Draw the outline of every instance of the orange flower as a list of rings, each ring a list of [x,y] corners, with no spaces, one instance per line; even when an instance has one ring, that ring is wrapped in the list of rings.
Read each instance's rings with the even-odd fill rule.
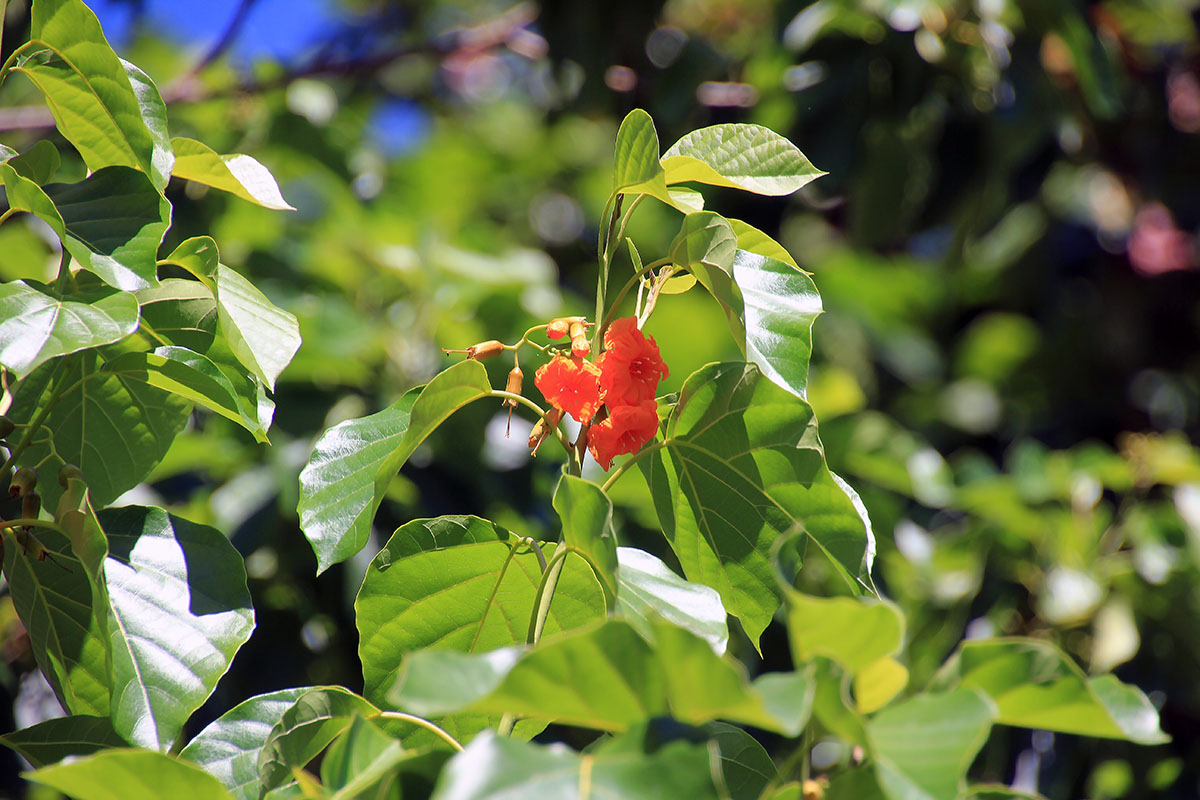
[[[568,413],[581,423],[588,424],[600,405],[599,388],[600,370],[593,364],[580,358],[556,355],[552,360],[538,369],[535,378],[535,384],[551,405]]]
[[[597,365],[600,369],[600,383],[602,398],[608,406],[635,405],[654,399],[658,384],[669,372],[652,337],[646,337],[637,327],[635,317],[617,319],[606,331],[604,338],[606,349],[597,361]]]
[[[608,470],[615,456],[635,452],[655,436],[659,425],[656,402],[652,399],[636,405],[619,405],[609,407],[607,418],[589,429],[588,446],[590,452],[603,469]]]

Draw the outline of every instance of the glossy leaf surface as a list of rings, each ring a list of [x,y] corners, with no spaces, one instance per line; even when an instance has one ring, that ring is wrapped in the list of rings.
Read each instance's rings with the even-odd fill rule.
[[[266,208],[277,210],[295,210],[283,197],[276,181],[267,168],[250,156],[242,154],[221,155],[202,143],[193,139],[178,137],[170,141],[176,156],[171,175],[219,189]]]
[[[815,168],[791,142],[767,128],[752,124],[722,124],[699,129],[684,136],[663,154],[662,163],[669,184],[691,181],[740,189],[764,195],[787,195],[825,173]]]
[[[78,800],[160,800],[167,797],[188,798],[192,800],[230,800],[230,796],[217,779],[188,761],[161,753],[138,749],[116,749],[103,751],[68,763],[48,766],[26,775],[29,780],[50,787]]]

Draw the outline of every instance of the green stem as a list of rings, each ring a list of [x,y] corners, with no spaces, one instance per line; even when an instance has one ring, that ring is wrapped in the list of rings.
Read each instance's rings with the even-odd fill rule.
[[[549,562],[546,571],[543,575],[534,599],[534,612],[531,616],[526,642],[530,645],[536,644],[540,639],[544,629],[558,581],[565,563],[565,559],[569,551],[566,544],[560,542]]]
[[[10,208],[0,214],[0,225],[4,222],[16,213],[17,213],[17,209]]]
[[[70,278],[70,254],[64,245],[60,245],[61,249],[60,260],[55,289],[61,296],[66,292]]]
[[[604,313],[609,273],[612,256],[612,238],[617,222],[620,218],[624,194],[617,194],[604,228],[602,244],[599,248],[599,267],[595,319],[598,323]],[[597,325],[592,340],[592,349],[598,351],[601,340],[601,326]]]
[[[0,68],[0,85],[2,85],[13,65],[21,54],[33,46],[47,48],[51,49],[48,44],[40,40],[31,40],[16,48],[13,52]],[[3,16],[0,14],[0,23],[3,23]],[[4,5],[7,6],[7,0],[4,0]],[[0,6],[0,11],[4,8]]]
[[[522,395],[511,393],[506,391],[493,389],[487,396],[496,398],[511,399],[529,408],[535,412],[541,417],[545,417],[547,412],[535,403]],[[555,426],[555,433],[558,438],[565,448],[569,451],[573,450],[568,439],[559,426]]]
[[[0,531],[7,529],[12,529],[24,527],[36,527],[48,529],[65,535],[65,533],[58,525],[51,521],[32,518],[20,518],[22,519],[9,520],[0,522]]]
[[[407,722],[430,731],[444,740],[455,750],[460,751],[464,749],[461,743],[446,731],[437,725],[420,717],[402,712],[392,711],[381,711],[376,717],[383,719],[392,719]]]
[[[657,442],[644,448],[635,454],[629,459],[623,463],[609,476],[601,487],[602,491],[608,492],[612,485],[628,470],[647,454],[654,452],[665,447],[667,442]]]
[[[600,332],[601,337],[616,313],[621,303],[631,289],[639,283],[645,275],[662,266],[672,263],[671,258],[662,258],[644,266],[629,279],[616,296],[603,320]]]

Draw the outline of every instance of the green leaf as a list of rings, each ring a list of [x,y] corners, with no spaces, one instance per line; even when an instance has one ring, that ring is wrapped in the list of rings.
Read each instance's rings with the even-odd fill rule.
[[[78,800],[161,800],[165,798],[187,798],[191,800],[230,800],[230,796],[215,778],[189,762],[169,755],[140,749],[115,749],[100,752],[71,762],[44,767],[24,776],[30,780],[52,788]]]
[[[445,369],[426,386],[412,389],[388,409],[365,418],[343,422],[325,432],[315,445],[311,458],[301,473],[299,510],[301,527],[317,555],[318,573],[360,551],[368,540],[371,522],[393,476],[424,439],[457,409],[491,392],[485,367],[477,361],[468,360]]]
[[[661,621],[653,626],[653,643],[646,640],[626,621],[610,620],[602,624],[561,635],[523,653],[514,647],[476,654],[429,650],[407,655],[389,699],[421,715],[468,711],[511,714],[610,731],[622,731],[654,716],[668,714],[692,725],[723,718],[794,736],[806,722],[811,700],[810,680],[803,674],[772,675],[750,685],[740,664],[719,658],[705,640]]]
[[[721,305],[736,341],[741,343],[745,335],[742,323],[742,298],[733,278],[732,268],[737,239],[726,219],[715,212],[698,212],[686,215],[668,251],[675,264],[690,271]]]
[[[739,219],[726,218],[737,238],[737,249],[750,253],[783,262],[799,269],[798,265],[790,253],[783,246],[761,230]]]
[[[127,292],[106,292],[75,299],[64,299],[48,287],[17,281],[0,285],[0,362],[19,378],[27,375],[44,362],[62,355],[115,342],[133,333],[138,328],[139,314],[137,297]]]
[[[825,173],[815,168],[794,144],[767,128],[752,124],[722,124],[699,129],[684,136],[663,154],[662,163],[668,185],[688,181],[741,189],[763,195],[785,195],[793,192]]]
[[[141,481],[162,458],[174,438],[186,423],[192,404],[130,377],[99,372],[94,351],[68,357],[55,385],[65,391],[44,420],[53,434],[54,449],[61,458],[82,468],[95,506],[104,506]],[[14,404],[8,415],[16,421],[29,422],[48,398],[46,388],[58,365],[46,363],[18,385]],[[44,505],[53,507],[62,491],[54,480],[41,483]],[[38,463],[52,452],[46,444],[35,444],[26,449],[26,463]],[[47,471],[61,467],[61,459],[51,458]]]
[[[616,138],[614,172],[614,188],[619,190],[625,187],[650,181],[662,174],[662,168],[659,163],[659,143],[653,120],[643,109],[634,109],[623,119]]]
[[[809,360],[812,352],[811,329],[814,321],[822,312],[822,301],[811,278],[798,268],[778,260],[738,250],[733,261],[732,273],[742,301],[741,317],[746,359],[760,367],[764,374],[777,384],[802,398],[806,398]]]
[[[72,257],[84,267],[114,287],[130,291],[157,284],[156,253],[171,218],[171,208],[146,175],[134,169],[114,166],[99,169],[79,183],[46,185],[43,189],[61,217],[63,230],[59,230],[54,221],[39,214],[59,234]]]
[[[129,506],[103,510],[97,516],[110,544],[104,572],[111,611],[109,625],[113,697],[111,714],[116,730],[133,744],[163,751],[171,747],[189,717],[207,699],[254,627],[254,614],[242,559],[227,538],[215,529],[178,518],[160,509]]]
[[[618,591],[617,578],[618,562],[611,501],[598,485],[574,476],[564,474],[556,487],[552,503],[562,522],[563,540],[570,549],[584,558],[604,589],[605,601],[610,610],[616,607]]]
[[[992,725],[995,708],[985,695],[972,689],[961,688],[945,694],[922,694],[887,708],[875,715],[868,723],[867,728],[879,786],[890,800],[937,800],[958,797],[966,788],[966,771],[985,741]]]
[[[909,675],[907,668],[894,658],[883,657],[859,670],[853,677],[853,684],[856,706],[861,713],[871,713],[885,706],[901,692],[908,683]]]
[[[154,185],[160,193],[164,193],[169,181],[175,160],[175,155],[168,133],[167,110],[157,87],[146,73],[135,65],[122,59],[121,63],[124,68],[131,87],[138,102],[143,122],[150,133],[153,143],[150,167],[148,173]]]
[[[60,157],[57,149],[51,141],[43,139],[37,142],[29,149],[25,153],[3,160],[20,175],[40,186],[48,182],[60,166]]]
[[[165,113],[153,107],[162,105],[156,89],[140,71],[134,71],[138,85],[131,85],[131,74],[110,47],[95,16],[81,0],[39,0],[32,8],[31,39],[45,43],[50,49],[37,51],[20,62],[14,69],[25,73],[44,94],[59,131],[74,145],[92,172],[111,166],[130,166],[161,181],[160,188],[164,186],[164,150],[169,153],[164,131],[147,128],[148,119],[155,122]]]
[[[770,782],[776,778],[778,773],[770,756],[757,740],[741,728],[720,722],[710,722],[703,727],[718,747],[721,770],[726,787],[732,800],[757,800]]]
[[[129,344],[136,343],[141,350],[150,350],[163,343],[181,346],[199,353],[207,353],[214,343],[217,326],[216,303],[210,290],[200,282],[173,278],[162,281],[160,286],[139,290],[136,294],[141,314],[139,333]]]
[[[180,753],[181,757],[190,760],[217,777],[236,800],[257,800],[259,779],[258,765],[260,753],[272,730],[295,701],[315,687],[295,687],[253,697],[232,708],[197,734]]]
[[[637,548],[619,547],[617,551],[618,563],[618,606],[622,616],[644,636],[652,636],[651,621],[660,618],[687,630],[708,641],[717,654],[725,653],[728,642],[727,616],[717,591],[704,584],[690,582],[676,575],[659,558]]]
[[[238,389],[212,360],[201,354],[179,346],[161,346],[150,352],[132,352],[119,355],[104,366],[104,370],[132,380],[139,380],[207,408],[239,424],[247,430],[260,442],[269,442],[266,433],[258,418],[257,396],[249,393],[254,387],[248,382]]]
[[[455,516],[411,521],[397,530],[370,564],[355,604],[366,696],[380,703],[394,683],[404,655],[423,648],[447,649],[473,653],[524,643],[541,575],[539,561],[530,544],[492,523],[476,517]],[[546,635],[576,627],[604,616],[603,596],[590,569],[580,560],[569,559],[560,577],[546,624]],[[550,554],[555,545],[545,542],[543,559]]]
[[[108,717],[78,715],[52,719],[0,736],[0,743],[18,753],[36,768],[60,761],[69,756],[81,756],[111,748],[125,748],[129,745],[116,733]]]
[[[28,551],[12,528],[3,532],[4,573],[8,583],[14,607],[28,633],[30,646],[39,667],[65,709],[72,714],[108,717],[109,709],[109,685],[105,629],[93,612],[90,584],[66,537],[52,530],[38,530],[37,537],[50,556],[41,561],[32,546]]]
[[[1097,737],[1123,739],[1143,744],[1159,744],[1170,740],[1159,728],[1158,713],[1139,689],[1122,683],[1109,674],[1088,678],[1061,650],[1049,643],[1030,639],[1009,638],[965,642],[935,676],[934,685],[940,687],[959,685],[978,689],[991,698],[998,708],[997,723]]]
[[[678,741],[667,744],[652,755],[611,754],[581,755],[560,746],[543,747],[487,734],[478,737],[461,753],[455,755],[447,764],[431,800],[490,800],[503,797],[520,798],[544,797],[559,800],[589,800],[593,798],[653,798],[684,797],[693,800],[717,800],[718,794],[712,783],[708,750],[705,746]]]
[[[261,749],[258,765],[260,778],[258,796],[262,797],[269,791],[281,785],[291,778],[291,768],[303,768],[350,725],[355,715],[369,716],[378,714],[378,709],[361,697],[341,687],[319,687],[304,693],[284,712],[272,729]]]
[[[220,155],[202,143],[188,138],[178,137],[170,141],[176,157],[172,174],[176,177],[196,182],[231,193],[243,199],[267,208],[277,210],[295,210],[281,195],[277,182],[266,167],[252,157],[242,154]]]
[[[903,641],[904,620],[899,610],[887,601],[863,597],[816,597],[788,589],[785,593],[786,619],[794,663],[801,664],[818,657],[832,658],[851,674],[864,669],[880,659],[898,652]]]
[[[321,782],[326,791],[334,791],[333,800],[340,800],[358,797],[382,781],[391,779],[397,766],[402,762],[415,757],[416,753],[406,750],[397,739],[385,733],[372,723],[356,714],[348,727],[328,749],[321,763]]]
[[[194,275],[212,289],[213,284],[211,279],[216,275],[219,264],[219,250],[214,239],[208,236],[198,236],[183,240],[164,261],[180,266]]]
[[[781,594],[771,562],[771,550],[781,533],[801,529],[826,553],[853,589],[870,591],[866,562],[869,537],[852,501],[834,479],[826,465],[811,407],[803,400],[768,381],[754,364],[710,364],[689,377],[667,422],[663,447],[641,462],[662,527],[688,579],[709,585],[718,590],[725,608],[739,618],[751,639],[756,642],[780,604]]]

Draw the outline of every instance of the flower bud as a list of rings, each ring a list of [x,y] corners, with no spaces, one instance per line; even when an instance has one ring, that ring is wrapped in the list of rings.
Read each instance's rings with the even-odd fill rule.
[[[531,455],[535,456],[542,443],[557,427],[563,416],[563,411],[557,408],[551,408],[547,414],[534,425],[527,443],[531,449]]]
[[[443,348],[443,352],[447,354],[454,353],[466,353],[466,359],[479,361],[496,356],[504,350],[504,344],[497,340],[488,340],[476,344],[462,350],[454,349],[447,349]]]
[[[69,480],[74,479],[83,480],[83,474],[80,468],[73,464],[67,463],[59,470],[57,478],[60,486],[65,489],[69,487]]]
[[[587,338],[585,324],[581,321],[571,323],[570,331],[572,350],[572,355],[581,358],[587,355],[590,351],[590,344]]]
[[[7,416],[0,415],[0,438],[6,437],[14,431],[16,426]]]
[[[554,340],[560,339],[568,334],[571,322],[569,318],[556,318],[550,322],[547,328],[547,337]]]
[[[25,494],[22,499],[21,514],[22,518],[29,519],[37,519],[40,513],[42,503],[40,495],[36,492],[30,491]]]
[[[523,379],[523,374],[519,367],[515,366],[508,374],[505,391],[511,394],[521,395],[522,391]],[[502,405],[511,409],[517,407],[517,400],[510,398],[506,398]]]
[[[14,474],[11,480],[9,488],[9,494],[11,498],[17,498],[21,497],[26,493],[32,491],[37,482],[37,473],[33,468],[27,467],[21,467]]]

